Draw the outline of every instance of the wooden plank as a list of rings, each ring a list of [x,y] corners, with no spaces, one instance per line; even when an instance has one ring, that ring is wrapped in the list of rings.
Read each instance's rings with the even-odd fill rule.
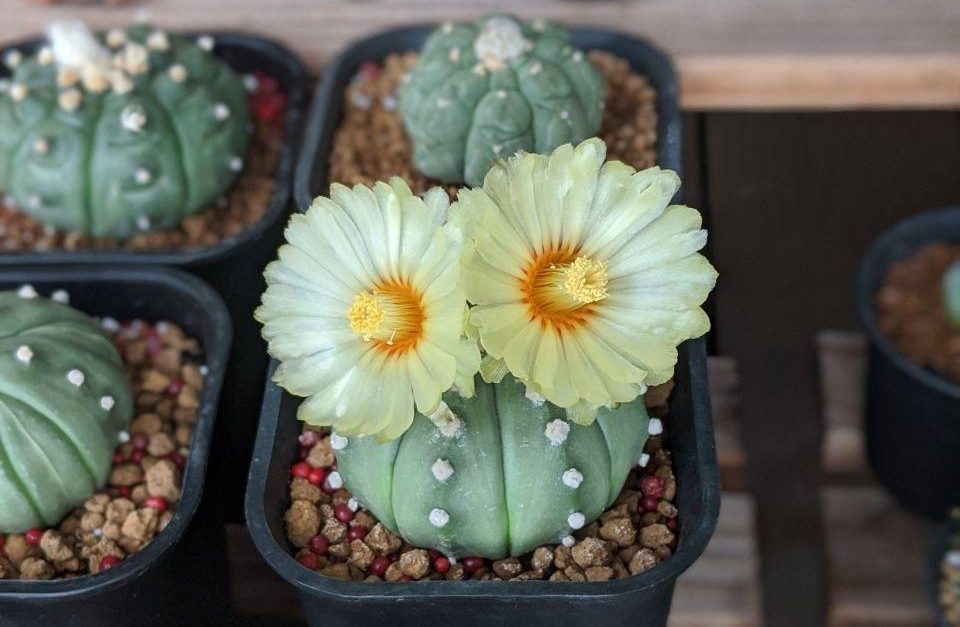
[[[6,0],[0,27],[0,41],[8,41],[39,32],[50,18],[79,16],[100,27],[121,24],[146,8],[159,24],[172,27],[245,29],[277,38],[298,51],[314,73],[348,42],[395,25],[467,18],[495,12],[511,12],[526,16],[544,16],[572,23],[607,27],[647,36],[675,58],[681,77],[683,106],[689,109],[904,108],[956,108],[960,101],[960,4],[949,0],[718,0],[598,0],[586,2],[491,0],[293,0],[271,3],[260,0],[154,0],[109,10],[95,6],[73,6],[51,9],[23,0]]]
[[[741,418],[748,463],[748,484],[757,500],[765,624],[777,627],[822,625],[826,617],[824,541],[819,500],[822,434],[814,336],[823,328],[856,329],[854,289],[858,260],[871,240],[901,217],[960,198],[960,121],[954,113],[843,113],[796,115],[754,114],[710,114],[706,121],[707,178],[713,258],[720,272],[715,323],[718,351],[736,359],[741,379]]]

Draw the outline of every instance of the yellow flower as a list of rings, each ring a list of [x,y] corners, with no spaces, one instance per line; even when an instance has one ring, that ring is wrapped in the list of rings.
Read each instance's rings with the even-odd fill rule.
[[[717,273],[699,251],[708,239],[697,210],[669,203],[681,185],[675,172],[652,168],[639,172],[620,162],[604,162],[606,149],[601,139],[590,139],[577,146],[564,145],[548,156],[524,153],[493,166],[480,189],[462,191],[452,209],[457,223],[467,223],[474,250],[464,258],[466,295],[473,307],[470,320],[478,329],[481,344],[490,357],[503,360],[511,373],[552,403],[567,409],[573,419],[589,423],[599,406],[633,400],[651,386],[671,379],[680,342],[706,333],[710,322],[700,307],[715,284]]]
[[[268,286],[255,316],[261,323],[270,354],[280,361],[274,380],[292,394],[306,397],[297,416],[310,424],[330,425],[343,435],[375,435],[380,441],[397,438],[411,425],[416,410],[428,415],[438,408],[443,393],[455,385],[462,395],[471,396],[480,358],[476,342],[463,338],[466,304],[461,281],[462,231],[454,224],[444,224],[450,201],[439,187],[419,199],[399,177],[372,187],[331,185],[330,198],[318,197],[306,213],[293,216],[285,232],[287,243],[279,249],[279,259],[268,265],[264,273]]]

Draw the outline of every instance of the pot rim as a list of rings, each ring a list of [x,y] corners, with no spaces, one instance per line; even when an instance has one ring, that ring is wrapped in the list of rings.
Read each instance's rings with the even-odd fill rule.
[[[32,581],[14,580],[0,580],[0,601],[51,601],[96,594],[112,590],[128,583],[153,567],[181,540],[200,503],[218,403],[232,337],[232,324],[228,311],[217,293],[200,279],[176,269],[155,267],[110,268],[103,266],[84,266],[65,268],[22,266],[0,268],[0,284],[33,284],[44,292],[61,282],[78,281],[101,284],[120,283],[164,288],[196,303],[198,308],[208,311],[212,332],[199,339],[202,343],[208,369],[201,395],[197,421],[192,438],[183,477],[180,504],[168,526],[145,548],[120,562],[117,566],[101,573],[80,575],[76,578]]]
[[[209,34],[220,45],[244,50],[284,67],[289,74],[289,83],[286,87],[287,106],[283,131],[284,138],[272,178],[277,183],[262,217],[235,237],[225,239],[213,246],[156,251],[96,250],[68,251],[64,250],[13,252],[0,253],[0,266],[23,265],[93,264],[142,265],[150,264],[188,267],[218,262],[258,240],[274,223],[285,215],[292,192],[292,178],[295,167],[294,157],[307,89],[308,75],[297,55],[274,40],[236,30],[189,30],[175,32],[190,39]],[[13,50],[28,53],[42,45],[44,39],[35,37],[10,44],[0,49],[0,55]]]
[[[873,300],[885,273],[893,261],[899,261],[915,253],[920,246],[938,241],[952,241],[960,243],[960,206],[950,206],[927,211],[901,221],[886,231],[873,242],[861,261],[857,282],[857,293],[859,316],[872,345],[903,373],[945,396],[960,401],[960,384],[952,383],[938,374],[925,369],[906,358],[879,329],[876,324]],[[943,236],[945,222],[956,226],[956,232]],[[900,243],[907,237],[911,243],[904,245]]]

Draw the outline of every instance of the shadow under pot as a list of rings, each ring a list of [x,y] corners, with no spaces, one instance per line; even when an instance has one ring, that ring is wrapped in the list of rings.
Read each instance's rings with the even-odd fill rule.
[[[289,505],[290,468],[301,459],[301,424],[295,415],[301,400],[268,383],[247,493],[247,523],[254,542],[271,567],[298,590],[308,625],[420,625],[428,614],[433,622],[455,622],[462,625],[517,624],[581,625],[591,621],[649,626],[665,626],[676,579],[701,555],[714,529],[719,510],[720,493],[707,387],[705,345],[702,339],[682,343],[666,422],[677,484],[676,505],[680,522],[676,552],[657,565],[634,576],[602,582],[439,580],[372,582],[341,580],[305,568],[293,555],[284,518]]]
[[[238,32],[213,32],[184,33],[184,38],[226,63],[243,83],[251,132],[246,155],[221,155],[236,177],[228,189],[195,214],[183,216],[172,229],[140,232],[121,241],[108,238],[93,239],[51,230],[15,209],[0,206],[0,266],[24,264],[69,265],[80,263],[117,267],[160,265],[179,267],[202,278],[222,296],[232,317],[235,334],[230,362],[226,375],[221,412],[232,417],[229,425],[220,425],[211,454],[220,461],[211,469],[220,488],[214,496],[218,518],[241,522],[243,489],[256,423],[263,387],[262,374],[267,366],[266,349],[251,315],[264,288],[262,270],[277,250],[288,210],[296,136],[306,98],[308,79],[304,68],[293,53],[271,40]],[[160,185],[160,173],[152,168],[135,169],[136,158],[150,159],[151,153],[131,156],[117,165],[128,186]],[[220,103],[208,107],[210,120],[224,123],[240,116],[224,107],[215,84],[210,84],[203,98],[196,98],[185,110],[202,102]],[[2,58],[8,59],[37,54],[44,42],[32,40],[0,50]],[[12,70],[0,66],[0,80]],[[51,155],[55,149],[51,139],[45,147]],[[182,84],[189,84],[193,76],[188,74]],[[147,126],[155,119],[147,112]],[[201,145],[209,141],[204,133]]]
[[[208,562],[194,547],[214,542],[212,537],[197,538],[198,525],[190,523],[200,502],[219,397],[229,351],[231,327],[227,311],[218,295],[200,280],[175,270],[81,266],[69,269],[29,268],[0,268],[0,291],[14,293],[21,298],[68,302],[94,330],[98,322],[115,347],[130,385],[133,423],[119,430],[106,483],[54,524],[47,520],[24,532],[1,535],[0,625],[161,625],[190,623],[198,616],[192,594],[210,594],[223,577],[223,568],[197,567]],[[37,344],[34,350],[16,349],[16,359],[25,367],[47,368],[51,363]],[[66,380],[79,388],[96,385],[92,360],[87,366],[90,377],[82,376],[83,364],[68,373]],[[98,406],[109,412],[114,406],[113,396],[102,397]],[[23,346],[40,341],[46,332],[23,338]]]
[[[951,360],[960,359],[960,353],[950,356],[960,337],[960,330],[951,329],[944,308],[942,280],[952,254],[960,254],[960,209],[956,207],[927,212],[901,222],[881,236],[871,247],[861,263],[858,287],[858,308],[869,339],[866,411],[866,437],[870,464],[879,481],[906,507],[933,518],[943,519],[960,500],[960,386],[952,377]]]

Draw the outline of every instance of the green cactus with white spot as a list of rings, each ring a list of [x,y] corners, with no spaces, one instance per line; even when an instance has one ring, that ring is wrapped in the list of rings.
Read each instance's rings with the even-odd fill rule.
[[[91,236],[125,238],[138,232],[172,228],[185,216],[199,211],[227,189],[241,169],[248,142],[249,117],[243,80],[225,63],[209,52],[215,41],[207,36],[193,41],[143,25],[94,37],[80,22],[51,25],[49,44],[30,57],[13,51],[5,60],[11,74],[0,89],[0,187],[22,210],[47,226]]]
[[[949,322],[954,329],[960,330],[960,262],[956,262],[949,267],[942,280],[942,295],[945,308]]]
[[[338,467],[348,490],[388,528],[416,546],[432,547],[454,557],[479,556],[493,559],[521,555],[547,542],[560,542],[596,518],[615,501],[632,467],[638,462],[647,439],[649,418],[641,398],[613,409],[600,409],[597,420],[586,426],[568,422],[566,412],[529,391],[510,375],[496,385],[477,379],[475,396],[466,400],[456,392],[447,392],[440,410],[429,418],[418,413],[410,429],[400,439],[380,444],[370,437],[344,438],[335,435],[330,439],[337,452]]]
[[[506,16],[492,16],[470,24],[447,24],[435,31],[426,41],[419,59],[399,93],[399,110],[413,145],[413,164],[424,175],[448,183],[462,183],[478,187],[494,159],[509,157],[520,150],[545,154],[565,143],[576,144],[598,133],[605,103],[605,80],[580,51],[573,48],[569,31],[541,20],[525,23]]]
[[[13,533],[40,526],[55,526],[69,510],[82,504],[107,478],[119,433],[128,426],[132,417],[132,397],[125,380],[121,357],[95,320],[67,305],[38,297],[28,285],[17,292],[0,292],[0,505],[0,534]]]

